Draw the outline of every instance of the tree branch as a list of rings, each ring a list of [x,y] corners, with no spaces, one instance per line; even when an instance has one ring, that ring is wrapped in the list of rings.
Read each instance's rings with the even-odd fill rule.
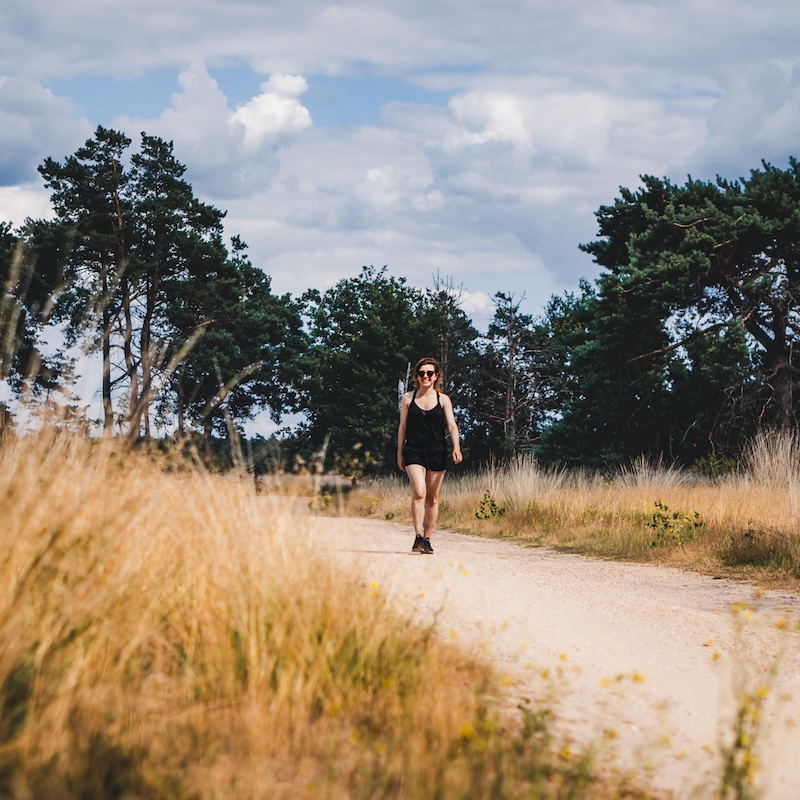
[[[681,340],[666,347],[658,349],[631,358],[625,363],[632,363],[642,359],[671,352],[677,349],[696,337],[719,330],[729,324],[730,320],[715,324],[702,330],[696,330]]]

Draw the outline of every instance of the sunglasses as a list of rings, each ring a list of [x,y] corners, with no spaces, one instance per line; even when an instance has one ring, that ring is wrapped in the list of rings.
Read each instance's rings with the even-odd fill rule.
[[[432,378],[436,373],[435,371],[431,370],[430,371],[426,370],[418,370],[416,374],[420,377],[427,377]]]

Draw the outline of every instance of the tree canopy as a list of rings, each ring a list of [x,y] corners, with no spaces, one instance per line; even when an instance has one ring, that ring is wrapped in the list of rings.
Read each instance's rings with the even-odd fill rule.
[[[429,348],[419,316],[425,299],[422,292],[407,286],[405,280],[388,276],[386,267],[381,269],[366,265],[356,278],[342,280],[325,292],[309,291],[305,297],[311,343],[308,351],[304,392],[305,407],[308,413],[311,441],[319,449],[325,444],[330,448],[332,463],[343,466],[355,463],[360,469],[383,465],[387,459],[397,427],[397,385],[406,375],[408,362],[413,362]]]
[[[101,395],[104,433],[149,438],[154,424],[211,439],[266,411],[277,423],[287,411],[305,415],[286,440],[306,457],[326,455],[326,466],[354,474],[394,469],[399,390],[406,387],[409,366],[425,355],[439,360],[445,389],[453,399],[465,453],[472,466],[532,453],[545,461],[605,467],[645,454],[689,464],[705,457],[733,455],[758,427],[791,428],[797,426],[800,371],[800,164],[793,158],[784,170],[765,163],[740,180],[688,180],[681,185],[651,175],[597,211],[598,239],[582,246],[602,270],[595,282],[581,281],[576,292],[551,298],[540,318],[521,312],[522,297],[496,291],[494,317],[481,335],[461,306],[463,292],[449,277],[433,276],[431,287],[421,290],[373,265],[325,290],[310,289],[298,298],[274,295],[269,274],[251,262],[244,241],[224,231],[225,212],[198,200],[170,143],[142,132],[138,150],[124,133],[101,127],[82,147],[62,161],[46,158],[39,170],[50,192],[55,219],[26,221],[17,231],[0,223],[0,377],[15,391],[53,388],[71,374],[67,350],[83,341],[102,361]],[[54,326],[63,338],[62,348],[42,347]]]
[[[687,459],[689,447],[702,453],[732,447],[758,424],[784,429],[797,425],[797,362],[800,230],[800,168],[793,158],[785,171],[765,163],[747,178],[706,182],[689,179],[682,187],[654,177],[644,177],[639,191],[623,190],[614,205],[601,207],[597,213],[601,239],[583,246],[605,270],[593,288],[584,285],[581,296],[551,310],[552,325],[559,324],[568,358],[567,378],[571,387],[562,418],[546,433],[543,453],[601,462],[649,451]],[[555,320],[561,310],[569,319]]]
[[[198,200],[184,176],[185,168],[173,155],[173,144],[143,133],[139,152],[127,153],[132,141],[124,134],[98,126],[93,138],[62,162],[47,158],[39,170],[49,188],[56,219],[52,222],[29,220],[22,231],[42,273],[61,275],[62,290],[56,299],[54,319],[63,323],[68,346],[89,334],[90,348],[101,351],[104,430],[109,435],[116,424],[131,440],[150,435],[152,403],[161,414],[177,413],[179,429],[196,425],[209,437],[213,428],[224,429],[226,418],[235,424],[247,419],[259,408],[268,408],[276,417],[291,404],[291,392],[283,390],[277,375],[303,346],[299,304],[271,293],[269,276],[248,262],[245,245],[235,236],[230,251],[223,241],[223,212]]]

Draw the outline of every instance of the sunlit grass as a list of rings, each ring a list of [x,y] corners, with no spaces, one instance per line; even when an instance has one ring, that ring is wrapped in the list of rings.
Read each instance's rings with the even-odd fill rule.
[[[769,583],[796,584],[800,579],[800,534],[798,523],[800,496],[800,442],[793,436],[762,435],[751,442],[739,473],[714,479],[642,458],[615,473],[604,475],[580,471],[546,470],[530,459],[476,474],[448,475],[443,488],[440,522],[442,528],[607,557],[678,564],[708,572],[738,575]],[[408,522],[408,489],[401,477],[376,481],[350,496],[348,512]]]
[[[645,796],[594,775],[591,750],[568,752],[551,740],[546,707],[513,714],[496,704],[504,691],[491,668],[429,629],[416,628],[394,613],[378,589],[356,574],[345,573],[311,548],[303,517],[289,513],[296,505],[279,493],[257,494],[250,475],[214,476],[188,465],[50,431],[18,439],[8,435],[0,447],[0,789],[2,797],[293,798],[608,797]]]

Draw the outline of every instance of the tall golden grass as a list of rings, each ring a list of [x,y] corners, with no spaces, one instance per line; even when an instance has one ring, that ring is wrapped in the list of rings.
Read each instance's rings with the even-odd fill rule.
[[[641,458],[613,474],[544,469],[533,459],[522,459],[506,467],[446,478],[443,491],[440,524],[446,528],[605,557],[673,563],[706,572],[740,576],[771,585],[800,586],[800,439],[794,434],[761,434],[747,447],[739,471],[716,479]],[[348,500],[349,513],[408,521],[409,515],[407,481],[397,478],[379,480],[356,491]]]
[[[302,517],[292,514],[292,501],[279,495],[259,496],[247,475],[215,476],[193,467],[47,429],[19,439],[7,433],[0,449],[0,794],[12,798],[402,798],[634,797],[634,793],[593,775],[589,751],[567,758],[559,755],[547,729],[547,709],[533,709],[511,719],[486,699],[501,694],[489,667],[395,615],[378,593],[356,575],[343,574],[311,545]]]

